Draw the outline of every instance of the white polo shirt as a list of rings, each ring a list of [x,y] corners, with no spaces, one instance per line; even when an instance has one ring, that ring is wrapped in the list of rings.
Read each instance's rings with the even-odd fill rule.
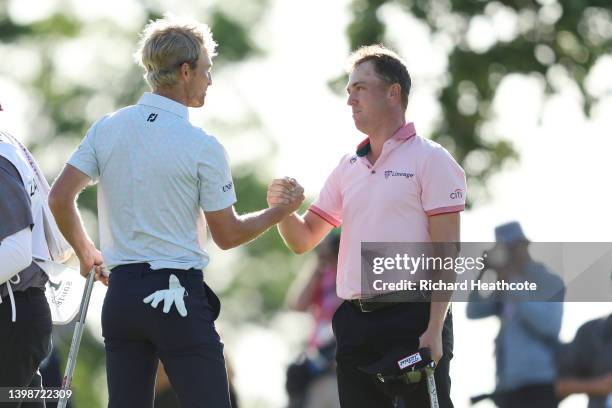
[[[152,268],[202,269],[209,263],[209,256],[204,249],[205,223],[202,211],[215,211],[227,208],[237,202],[226,151],[217,139],[190,123],[187,107],[170,99],[151,93],[145,93],[136,105],[126,107],[103,117],[90,128],[81,144],[68,163],[86,174],[95,182],[99,181],[97,201],[98,207],[101,251],[108,269],[123,264],[149,262]]]
[[[370,147],[368,138],[358,146],[356,153],[344,156],[328,178],[317,199],[309,209],[335,227],[342,227],[337,273],[337,292],[339,297],[346,299],[361,298],[361,242],[431,242],[428,217],[439,214],[464,211],[466,195],[466,180],[464,171],[444,148],[435,142],[417,136],[414,123],[407,123],[385,142],[380,156],[373,166],[367,159],[366,155]]]

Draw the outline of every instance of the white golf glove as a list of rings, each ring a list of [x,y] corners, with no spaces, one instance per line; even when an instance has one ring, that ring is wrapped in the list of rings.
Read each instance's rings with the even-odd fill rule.
[[[143,299],[143,303],[151,303],[152,308],[156,308],[159,303],[163,300],[164,302],[163,312],[168,313],[173,303],[174,303],[179,314],[183,317],[187,316],[187,311],[183,299],[185,292],[185,288],[182,287],[177,277],[172,273],[169,278],[169,288],[167,289],[157,291]]]

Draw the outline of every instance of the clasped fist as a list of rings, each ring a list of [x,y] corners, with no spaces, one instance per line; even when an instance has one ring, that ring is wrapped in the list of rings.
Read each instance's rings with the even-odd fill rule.
[[[271,208],[275,207],[279,207],[286,210],[287,215],[297,210],[305,198],[303,188],[295,179],[287,177],[272,180],[268,188],[267,197],[268,206]]]

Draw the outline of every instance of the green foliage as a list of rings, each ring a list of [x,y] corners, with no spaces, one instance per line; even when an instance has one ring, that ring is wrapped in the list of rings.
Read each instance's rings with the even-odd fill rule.
[[[245,257],[237,265],[238,273],[229,287],[221,294],[224,300],[238,304],[243,305],[246,299],[251,299],[255,306],[247,308],[240,308],[233,317],[231,314],[227,317],[232,320],[255,320],[263,323],[274,313],[284,308],[285,297],[288,288],[304,261],[303,257],[297,257],[289,252],[275,228],[272,228],[255,240],[246,245],[242,249],[245,253]],[[247,213],[260,210],[267,206],[265,193],[268,185],[259,179],[256,174],[248,170],[246,166],[235,170],[234,175],[237,198],[236,210],[240,213]]]
[[[224,40],[220,42],[219,56],[223,58],[220,60],[229,62],[241,60],[258,50],[250,39],[248,29],[221,11],[215,11],[212,16],[211,21],[211,27],[215,38],[221,38]]]
[[[0,44],[4,49],[29,50],[40,60],[40,67],[32,77],[19,84],[29,93],[36,96],[41,104],[38,119],[29,124],[30,149],[37,155],[45,151],[52,141],[71,141],[71,145],[81,139],[94,120],[109,111],[134,103],[145,89],[141,71],[131,59],[124,62],[110,73],[99,67],[95,73],[101,79],[89,81],[66,79],[56,52],[64,43],[93,34],[100,37],[100,45],[105,41],[124,41],[135,51],[139,28],[133,32],[117,26],[112,20],[104,19],[86,25],[68,12],[54,13],[39,21],[24,25],[15,23],[4,10],[4,1],[0,0]],[[222,302],[231,310],[232,303],[243,304],[241,294],[256,295],[261,301],[260,305],[250,308],[246,314],[238,307],[230,319],[264,318],[281,307],[293,270],[285,267],[297,261],[287,261],[291,256],[281,243],[278,233],[271,231],[260,240],[250,245],[244,251],[233,281]],[[267,0],[257,0],[241,9],[228,10],[221,1],[203,10],[193,7],[193,17],[198,18],[198,13],[206,15],[215,39],[220,43],[219,53],[215,60],[215,71],[222,70],[226,62],[238,62],[260,53],[251,40],[251,29],[263,13]],[[83,337],[73,384],[75,392],[75,406],[93,408],[105,406],[104,372],[105,368],[103,346],[86,331]],[[240,199],[238,206],[239,213],[265,208],[266,185],[251,172],[239,171],[235,181]],[[85,189],[79,197],[79,206],[96,213],[96,187]],[[103,67],[112,56],[103,54],[92,48],[83,48],[74,58],[91,57]],[[161,17],[165,10],[143,7],[145,18],[143,22]],[[249,117],[238,125],[252,130],[260,125],[256,118]],[[103,111],[98,111],[89,105],[98,98],[107,101]],[[235,125],[226,127],[228,132],[222,136],[227,139],[240,131]],[[67,343],[58,345],[64,362],[68,352],[69,338]],[[61,151],[61,157],[67,157],[71,151]],[[3,74],[10,75],[15,72],[4,69]],[[255,262],[254,256],[262,257]],[[113,35],[111,40],[104,37]]]
[[[517,0],[484,1],[458,0],[354,0],[352,4],[353,20],[347,31],[352,49],[362,45],[382,42],[386,27],[377,15],[384,4],[399,4],[403,10],[427,24],[433,34],[447,34],[455,43],[448,56],[448,80],[440,91],[439,98],[442,114],[432,138],[446,145],[452,138],[455,156],[462,164],[470,153],[479,152],[489,158],[487,167],[474,170],[466,167],[470,185],[480,187],[509,159],[518,157],[509,140],[499,140],[492,127],[482,126],[492,118],[491,104],[498,86],[504,76],[514,73],[537,76],[545,85],[546,93],[551,94],[557,91],[550,72],[560,68],[568,73],[582,92],[585,112],[588,114],[594,97],[585,91],[585,77],[599,57],[609,52],[612,41],[612,3],[605,0],[565,0],[553,1]],[[471,49],[467,39],[469,24],[476,18],[490,18],[500,10],[518,19],[518,33],[512,39],[496,40],[487,50]],[[461,109],[461,97],[467,94],[477,99],[476,109]]]
[[[378,8],[386,2],[385,0],[354,0],[351,5],[351,9],[353,14],[353,20],[347,28],[347,33],[350,41],[351,49],[355,49],[362,45],[383,42],[385,31],[385,27],[377,15]]]
[[[106,406],[106,401],[103,400],[104,393],[100,394],[102,384],[100,380],[105,378],[105,359],[104,346],[97,340],[92,335],[90,331],[84,329],[78,356],[78,362],[74,374],[71,388],[74,392],[72,402],[75,407],[101,407]],[[60,352],[61,361],[67,361],[71,337],[65,339],[66,343],[59,348]],[[61,363],[62,376],[65,365]]]

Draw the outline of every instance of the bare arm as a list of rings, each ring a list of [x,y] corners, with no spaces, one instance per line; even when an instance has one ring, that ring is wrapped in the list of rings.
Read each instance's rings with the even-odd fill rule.
[[[431,216],[429,218],[430,236],[433,243],[458,243],[460,239],[460,213],[456,212]],[[434,293],[430,318],[430,324],[442,325],[444,321],[450,298],[451,292],[446,291],[438,293]],[[459,254],[456,245],[443,245],[439,248],[443,252],[436,255],[446,257],[455,257]]]
[[[605,396],[612,393],[612,372],[598,377],[585,379],[586,378],[575,378],[571,377],[558,379],[555,383],[555,390],[558,397],[562,399],[572,394],[586,394],[592,396]]]
[[[206,219],[214,241],[222,249],[230,249],[252,240],[299,208],[304,199],[304,189],[293,180],[285,179],[272,181],[272,185],[277,181],[283,185],[278,187],[272,197],[268,191],[268,198],[269,208],[256,212],[244,215],[237,215],[233,206],[217,211],[205,212]]]
[[[434,291],[432,294],[432,300],[430,306],[430,314],[428,326],[426,330],[421,337],[420,342],[420,347],[429,347],[432,352],[432,356],[436,362],[442,357],[442,331],[452,292],[448,291]],[[459,213],[447,213],[429,217],[429,229],[432,242],[437,243],[455,243],[459,242],[460,236],[460,217]],[[455,257],[458,252],[455,245],[441,245],[435,255],[439,257]]]
[[[333,226],[311,211],[307,211],[304,215],[301,216],[295,213],[291,214],[282,220],[278,225],[279,232],[287,246],[295,253],[300,254],[304,253],[314,248],[333,228]],[[300,187],[293,179],[274,179],[268,189],[267,199],[270,206],[274,206],[279,200],[283,199],[283,195],[294,186]]]
[[[206,219],[213,239],[220,248],[225,250],[230,249],[252,240],[267,230],[297,208],[302,200],[296,200],[294,206],[279,206],[243,215],[238,215],[233,206],[227,208],[219,211],[205,212]]]
[[[72,166],[67,164],[58,178],[53,185],[49,195],[49,205],[58,226],[63,235],[73,248],[81,263],[81,275],[86,276],[95,264],[97,278],[106,283],[106,279],[102,275],[102,268],[103,260],[101,254],[95,247],[84,227],[76,204],[76,200],[81,191],[85,188],[90,181],[89,176]]]
[[[307,211],[304,215],[300,216],[298,214],[294,214],[284,219],[278,224],[278,228],[281,235],[287,246],[295,253],[301,254],[311,250],[318,245],[321,241],[333,228],[333,226],[311,211]]]

